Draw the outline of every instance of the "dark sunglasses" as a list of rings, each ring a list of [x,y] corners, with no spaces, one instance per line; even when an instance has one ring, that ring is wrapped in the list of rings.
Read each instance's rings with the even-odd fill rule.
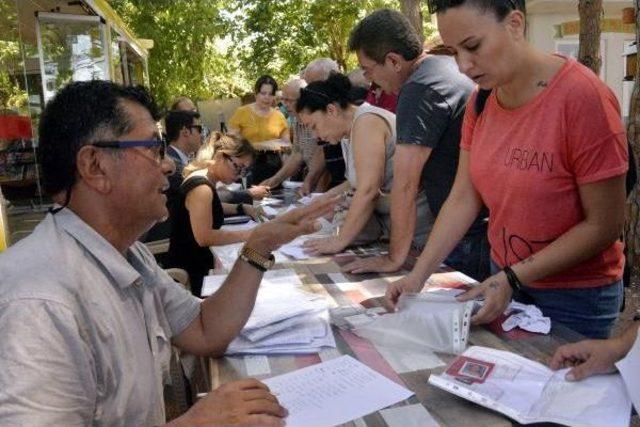
[[[125,149],[137,147],[153,148],[154,155],[153,160],[160,164],[165,157],[166,149],[166,143],[164,140],[157,138],[158,139],[123,141],[116,140],[106,141],[97,141],[90,144],[91,145],[100,148],[121,149]]]
[[[191,125],[187,127],[190,129],[197,129],[199,133],[202,133],[203,131],[203,125]]]
[[[239,176],[245,176],[248,172],[249,167],[241,165],[234,160],[230,155],[224,153],[224,157],[230,162],[234,169],[235,173]]]
[[[430,14],[434,14],[443,9],[447,9],[447,8],[459,6],[465,2],[465,0],[427,0],[428,10]],[[513,10],[519,10],[516,0],[507,0]]]

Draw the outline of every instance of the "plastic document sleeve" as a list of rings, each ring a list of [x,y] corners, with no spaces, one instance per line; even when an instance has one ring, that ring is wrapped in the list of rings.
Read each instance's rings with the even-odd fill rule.
[[[430,376],[429,381],[432,385],[480,405],[504,414],[522,424],[538,422],[552,422],[575,427],[627,427],[630,421],[631,403],[619,374],[595,376],[579,382],[568,382],[564,380],[567,369],[554,372],[544,365],[509,352],[482,347],[470,347],[462,356],[492,364],[492,370],[482,382],[469,382],[446,373],[452,371],[448,368],[443,374]],[[457,358],[449,365],[458,363]]]

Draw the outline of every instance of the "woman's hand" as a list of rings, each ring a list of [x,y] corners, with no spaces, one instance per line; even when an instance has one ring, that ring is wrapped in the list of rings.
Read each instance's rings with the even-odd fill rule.
[[[342,240],[339,236],[332,236],[330,237],[307,240],[303,245],[304,251],[312,255],[333,254],[341,252],[347,247],[347,243]]]
[[[477,324],[483,324],[491,322],[500,316],[506,309],[512,297],[513,291],[504,272],[500,272],[492,276],[470,290],[457,297],[458,301],[463,302],[482,297],[484,301],[483,307],[471,319],[472,323]]]
[[[421,291],[424,286],[426,280],[422,280],[411,272],[409,274],[398,280],[390,284],[387,289],[386,295],[385,295],[388,302],[391,307],[395,307],[400,296],[404,293],[417,293]]]

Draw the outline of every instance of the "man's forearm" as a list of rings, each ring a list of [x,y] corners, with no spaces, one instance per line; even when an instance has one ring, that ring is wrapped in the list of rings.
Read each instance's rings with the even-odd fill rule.
[[[404,183],[399,180],[397,180],[392,184],[390,210],[391,228],[389,250],[389,258],[393,261],[400,264],[404,263],[411,247],[414,232],[416,225],[416,198],[418,189],[417,186],[411,186]]]
[[[321,147],[318,147],[310,163],[308,172],[305,180],[309,185],[312,190],[317,183],[325,167],[324,153]]]
[[[203,335],[210,349],[210,354],[214,356],[222,356],[231,341],[235,338],[246,323],[254,306],[256,296],[263,273],[248,263],[238,259],[220,290],[203,301],[201,311],[201,316]]]
[[[277,186],[285,180],[289,178],[302,166],[303,162],[302,155],[299,153],[292,153],[281,168],[272,178],[273,180],[277,181]]]

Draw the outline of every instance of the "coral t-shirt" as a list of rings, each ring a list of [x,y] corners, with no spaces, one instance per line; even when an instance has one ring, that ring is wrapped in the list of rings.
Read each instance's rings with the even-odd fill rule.
[[[508,110],[501,107],[493,91],[487,100],[484,110],[478,118],[474,108],[476,94],[470,98],[464,118],[461,148],[470,152],[470,173],[472,181],[490,212],[488,230],[492,259],[501,266],[514,264],[541,250],[584,219],[579,190],[579,186],[623,175],[628,170],[628,156],[626,135],[621,121],[619,105],[611,90],[589,69],[572,59],[567,59],[565,64],[549,83],[547,88],[524,106]],[[563,272],[527,285],[538,288],[586,288],[609,284],[621,279],[623,266],[623,242],[617,241],[598,255]]]

